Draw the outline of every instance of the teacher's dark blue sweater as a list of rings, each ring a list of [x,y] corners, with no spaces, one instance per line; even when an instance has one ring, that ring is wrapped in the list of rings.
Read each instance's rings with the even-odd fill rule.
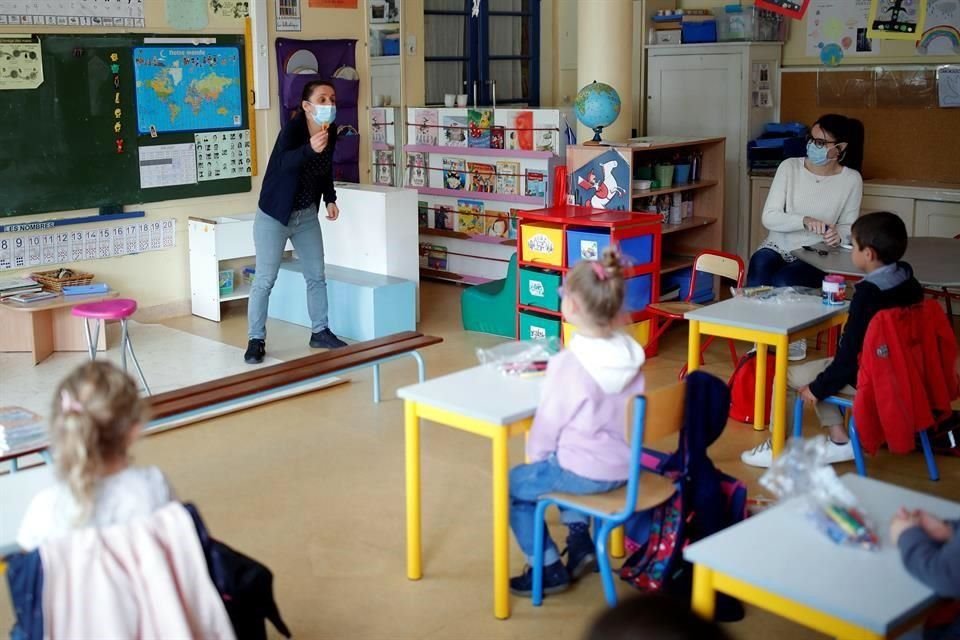
[[[294,208],[294,202],[301,185],[301,174],[309,163],[319,163],[322,168],[315,191],[316,196],[314,204],[318,206],[321,194],[326,205],[336,201],[333,174],[333,155],[337,137],[336,124],[330,124],[328,144],[322,153],[317,154],[309,144],[310,136],[305,117],[302,111],[286,124],[281,130],[270,157],[262,185],[258,205],[261,210],[285,225],[288,223]]]

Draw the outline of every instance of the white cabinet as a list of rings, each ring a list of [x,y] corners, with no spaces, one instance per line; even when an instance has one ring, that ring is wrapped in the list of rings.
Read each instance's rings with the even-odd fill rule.
[[[745,255],[749,254],[751,239],[750,217],[751,195],[746,153],[747,142],[761,134],[764,123],[779,119],[776,106],[779,100],[779,69],[782,45],[778,43],[718,43],[702,45],[656,45],[647,47],[647,135],[722,136],[727,139],[723,249]]]
[[[943,237],[954,237],[960,234],[960,202],[938,202],[922,200],[916,203],[916,235],[921,235]]]

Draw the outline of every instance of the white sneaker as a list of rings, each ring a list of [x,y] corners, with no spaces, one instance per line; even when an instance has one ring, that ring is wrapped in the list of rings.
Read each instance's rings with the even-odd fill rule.
[[[788,361],[801,361],[807,358],[807,343],[805,338],[800,340],[796,341],[789,344],[788,355]]]
[[[772,440],[768,439],[763,442],[752,449],[741,454],[741,461],[746,464],[754,467],[769,468],[772,463]]]
[[[830,440],[828,446],[825,459],[825,463],[832,464],[851,461],[855,459],[853,448],[851,442],[847,442],[843,444],[838,444]]]

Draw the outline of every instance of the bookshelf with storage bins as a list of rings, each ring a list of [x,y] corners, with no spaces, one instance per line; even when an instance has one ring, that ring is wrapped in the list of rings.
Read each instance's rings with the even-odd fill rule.
[[[606,146],[572,145],[567,148],[568,202],[576,202],[576,184],[592,161],[613,148],[628,165],[631,185],[623,188],[629,196],[625,208],[631,211],[649,213],[644,205],[651,201],[672,199],[678,194],[688,204],[688,216],[682,218],[679,224],[661,223],[662,239],[660,269],[661,277],[691,269],[695,255],[705,249],[722,250],[722,236],[724,225],[724,138],[674,137],[644,137],[622,145]],[[646,180],[645,167],[653,167],[660,162],[674,162],[677,157],[683,159],[698,156],[700,166],[697,180],[681,184],[672,184],[641,191],[634,188],[635,180],[642,176]],[[688,290],[681,286],[680,297],[684,296]]]
[[[504,277],[509,261],[517,246],[518,212],[544,208],[552,199],[553,170],[565,151],[565,120],[561,111],[556,109],[429,108],[413,107],[407,109],[407,143],[404,147],[402,184],[418,191],[422,276],[465,284],[476,284]]]
[[[625,274],[626,288],[626,330],[654,355],[648,343],[653,321],[645,307],[660,297],[661,227],[659,216],[627,211],[609,211],[574,205],[559,205],[553,207],[520,213],[518,246],[517,335],[521,340],[557,337],[566,343],[577,329],[561,320],[559,291],[566,273],[581,259],[597,259],[607,246],[617,246],[628,264]]]

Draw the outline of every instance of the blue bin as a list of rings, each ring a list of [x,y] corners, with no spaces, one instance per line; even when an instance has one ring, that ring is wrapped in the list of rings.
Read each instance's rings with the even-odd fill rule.
[[[652,277],[651,273],[631,278],[625,279],[625,310],[632,312],[642,311],[651,302],[652,288]]]
[[[679,294],[681,301],[685,298],[689,291],[690,283],[692,275],[692,268],[688,268],[665,274],[662,278],[662,290],[666,291],[672,288],[679,286]],[[691,301],[700,304],[711,302],[714,300],[714,275],[706,273],[699,273],[697,277],[697,286]]]
[[[567,230],[567,266],[571,267],[582,259],[593,260],[598,259],[610,244],[610,234],[604,231],[582,229],[578,230]],[[624,240],[618,247],[630,266],[637,266],[649,263],[652,259],[653,253],[653,235],[644,235]]]
[[[385,56],[396,56],[400,55],[400,42],[399,38],[384,38],[382,41],[382,54]]]
[[[708,21],[690,22],[683,22],[681,26],[681,42],[684,44],[699,43],[711,43],[717,41],[717,24],[715,20],[706,20]]]

